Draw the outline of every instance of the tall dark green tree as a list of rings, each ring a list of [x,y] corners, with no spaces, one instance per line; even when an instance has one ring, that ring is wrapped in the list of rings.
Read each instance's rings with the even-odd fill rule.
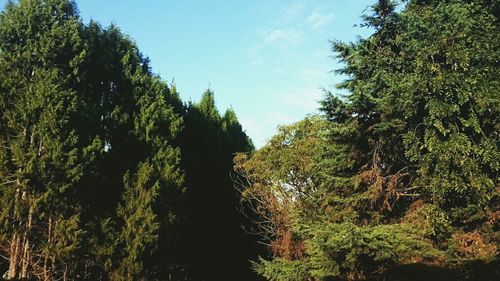
[[[158,274],[165,274],[176,265],[167,256],[157,260],[157,255],[168,253],[173,248],[173,225],[177,220],[174,206],[182,199],[182,188],[183,176],[179,168],[180,150],[173,145],[182,128],[182,121],[170,103],[174,98],[166,84],[152,74],[149,69],[147,59],[143,58],[135,45],[115,28],[111,27],[103,32],[104,51],[115,50],[108,59],[100,62],[110,68],[111,76],[100,76],[97,85],[105,85],[102,107],[106,108],[102,117],[106,141],[105,148],[107,154],[102,165],[111,172],[105,176],[111,188],[108,199],[118,204],[116,226],[119,230],[118,235],[110,238],[116,240],[114,255],[121,257],[118,263],[113,264],[113,279],[122,280],[152,280],[156,278],[163,279]],[[104,54],[96,53],[102,60]]]
[[[81,24],[74,2],[62,0],[23,0],[16,3],[9,2],[0,17],[0,66],[1,146],[0,153],[1,247],[9,260],[7,279],[30,278],[42,280],[56,280],[62,278],[85,280],[164,280],[181,266],[177,263],[175,246],[177,234],[174,226],[178,220],[177,208],[183,196],[183,174],[180,168],[180,151],[176,144],[178,135],[182,129],[182,119],[177,110],[180,100],[149,68],[147,59],[141,55],[134,43],[113,26],[103,30],[97,23]]]
[[[73,0],[21,0],[8,3],[0,15],[0,248],[1,254],[0,269],[7,279],[62,280],[235,280],[252,276],[248,264],[254,245],[240,227],[244,221],[236,209],[238,202],[230,177],[233,154],[238,151],[247,152],[254,148],[231,109],[221,117],[216,108],[213,93],[207,93],[199,104],[182,104],[174,84],[170,87],[151,71],[148,59],[141,54],[135,43],[115,26],[104,28],[94,21],[83,25]]]
[[[249,261],[255,253],[256,246],[253,242],[251,236],[244,232],[241,226],[246,221],[238,211],[239,201],[231,180],[232,160],[236,152],[248,152],[253,149],[253,145],[242,129],[234,113],[230,108],[222,117],[216,108],[213,91],[206,91],[199,103],[187,105],[185,120],[185,129],[181,137],[182,161],[186,174],[187,198],[187,215],[184,233],[185,238],[183,244],[185,245],[187,262],[190,266],[194,280],[254,280],[255,276],[251,271]]]
[[[86,47],[81,37],[82,27],[73,4],[68,1],[22,1],[16,5],[9,1],[0,17],[0,85],[1,127],[0,138],[1,226],[2,246],[9,259],[8,278],[43,278],[47,280],[69,275],[82,264],[70,261],[80,256],[84,230],[80,218],[81,205],[73,195],[77,193],[85,173],[94,163],[94,155],[99,154],[100,139],[83,136],[77,124],[85,118],[84,113],[88,108],[77,91],[79,82],[83,75],[82,68],[86,55]]]

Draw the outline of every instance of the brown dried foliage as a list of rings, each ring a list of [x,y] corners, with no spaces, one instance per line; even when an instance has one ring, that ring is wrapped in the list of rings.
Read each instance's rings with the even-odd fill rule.
[[[485,241],[480,233],[476,231],[468,233],[462,233],[453,235],[453,238],[458,245],[458,250],[461,256],[467,258],[476,258],[493,257],[497,255],[498,250],[496,245]]]
[[[386,175],[381,167],[381,159],[379,153],[379,149],[375,149],[372,159],[372,162],[363,166],[362,171],[357,177],[358,183],[366,184],[368,186],[368,190],[371,194],[372,200],[371,199],[372,206],[370,207],[380,210],[392,211],[394,205],[401,197],[413,197],[417,198],[421,195],[414,192],[417,187],[408,187],[411,181],[410,174],[405,167],[395,173]]]
[[[278,257],[289,260],[302,259],[305,255],[305,246],[303,242],[295,238],[291,230],[291,210],[295,203],[290,195],[287,191],[272,183],[268,182],[264,182],[253,174],[251,168],[246,165],[247,156],[241,154],[235,158],[235,171],[233,175],[233,180],[235,187],[242,196],[241,210],[253,223],[253,228],[249,230],[254,234],[260,236],[274,257]]]

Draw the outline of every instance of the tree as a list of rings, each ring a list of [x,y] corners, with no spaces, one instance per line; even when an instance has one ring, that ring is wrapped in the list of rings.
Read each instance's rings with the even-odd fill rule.
[[[18,4],[8,3],[0,17],[0,54],[1,124],[0,140],[1,222],[2,250],[9,256],[8,278],[39,278],[50,279],[70,274],[81,264],[68,262],[79,255],[84,232],[79,216],[80,206],[78,200],[72,197],[78,190],[83,178],[83,173],[94,165],[92,154],[99,154],[99,140],[85,137],[76,125],[85,118],[80,112],[88,109],[77,92],[79,80],[82,75],[81,67],[85,58],[85,45],[80,36],[81,27],[73,2],[53,0],[49,1],[22,1]]]
[[[185,116],[185,128],[181,138],[182,166],[186,172],[187,199],[186,204],[186,214],[183,243],[187,260],[193,280],[254,280],[255,276],[250,269],[249,259],[256,255],[256,247],[251,236],[245,233],[241,227],[245,222],[243,216],[238,212],[239,200],[233,186],[230,175],[232,168],[232,160],[236,152],[248,152],[253,149],[253,145],[242,129],[233,111],[229,110],[221,117],[216,107],[213,91],[208,90],[197,104],[187,104]]]
[[[302,177],[306,182],[320,175],[325,175],[319,182],[312,181],[306,197],[293,188],[287,200],[289,206],[284,212],[289,219],[287,224],[295,245],[304,245],[299,256],[274,252],[273,258],[256,263],[257,272],[271,280],[326,280],[334,277],[352,280],[380,278],[406,264],[437,265],[449,271],[448,278],[467,279],[470,260],[489,262],[495,259],[498,242],[498,222],[499,122],[498,70],[495,66],[499,58],[497,3],[489,1],[407,1],[401,12],[396,12],[394,1],[381,1],[372,7],[373,14],[365,16],[365,24],[375,30],[372,36],[354,43],[333,42],[333,49],[346,66],[337,72],[349,78],[337,87],[350,93],[346,95],[328,94],[322,105],[325,116],[330,122],[327,154],[316,152],[318,171],[311,171]],[[294,186],[295,160],[279,158],[286,150],[272,142],[239,165],[251,180],[246,193],[251,195],[249,199],[268,215],[271,203],[261,200],[254,201],[256,192],[263,192],[268,197]],[[298,155],[302,155],[304,133],[293,133],[296,138],[288,140],[282,132],[273,139],[284,140],[283,145]],[[254,172],[254,164],[266,171],[273,166],[273,172]],[[481,279],[498,279],[498,270]],[[271,229],[274,238],[278,237],[276,229]]]
[[[171,100],[175,99],[165,83],[151,73],[146,60],[139,52],[136,46],[112,27],[104,33],[112,38],[107,47],[116,52],[109,63],[118,69],[112,70],[113,76],[104,83],[110,86],[109,100],[104,103],[109,109],[104,118],[109,123],[104,125],[107,130],[106,136],[109,140],[106,147],[109,157],[103,165],[119,170],[110,174],[111,183],[116,183],[120,196],[115,221],[117,235],[110,238],[115,248],[114,255],[120,257],[113,266],[112,280],[159,280],[179,266],[168,252],[173,250],[176,239],[174,226],[178,221],[177,205],[183,196],[183,174],[180,169],[180,149],[174,145],[178,135],[182,129],[182,120],[179,114],[175,112]]]
[[[9,261],[7,279],[27,278],[42,280],[74,279],[83,280],[163,280],[181,267],[176,259],[178,234],[175,227],[179,220],[179,209],[183,196],[183,173],[180,169],[180,150],[177,146],[177,137],[182,129],[182,119],[177,109],[181,100],[149,69],[148,59],[142,56],[134,43],[113,26],[103,29],[93,21],[88,26],[81,24],[74,2],[63,0],[22,0],[15,4],[10,1],[0,16],[0,129],[0,224],[0,244]]]
[[[263,147],[251,155],[243,153],[238,154],[234,161],[237,178],[237,187],[241,194],[242,199],[246,202],[244,210],[257,214],[255,215],[249,214],[254,220],[253,232],[261,237],[273,256],[291,260],[303,257],[305,253],[305,245],[295,234],[292,229],[294,209],[306,209],[307,201],[320,185],[324,184],[328,181],[329,165],[324,161],[331,151],[328,141],[328,122],[320,116],[311,116],[295,124],[280,127],[278,133]]]

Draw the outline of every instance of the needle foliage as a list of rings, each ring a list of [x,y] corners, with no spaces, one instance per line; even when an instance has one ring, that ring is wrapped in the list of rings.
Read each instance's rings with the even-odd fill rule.
[[[346,80],[338,85],[338,90],[327,94],[321,105],[324,116],[306,119],[294,125],[283,127],[267,145],[250,156],[236,158],[236,166],[248,180],[243,196],[257,213],[257,229],[269,244],[271,256],[254,263],[256,271],[270,280],[359,280],[388,278],[395,270],[423,267],[443,269],[444,275],[440,277],[437,269],[426,276],[418,275],[392,278],[434,278],[494,280],[499,276],[498,270],[469,272],[469,264],[498,264],[499,226],[500,118],[500,70],[499,5],[497,1],[475,0],[422,1],[414,0],[401,3],[381,0],[372,6],[371,13],[365,15],[363,24],[374,31],[370,37],[351,43],[332,41],[332,49],[344,67],[337,72],[346,76]]]

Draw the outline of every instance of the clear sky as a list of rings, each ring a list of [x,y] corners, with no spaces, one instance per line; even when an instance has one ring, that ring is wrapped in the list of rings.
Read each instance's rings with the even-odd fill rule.
[[[85,24],[91,19],[98,21],[104,26],[114,23],[125,33],[135,40],[143,54],[150,58],[153,71],[161,75],[164,80],[170,81],[174,79],[184,101],[197,101],[205,90],[210,87],[215,93],[217,104],[221,112],[230,106],[235,110],[244,128],[258,147],[273,135],[278,124],[287,124],[300,120],[308,114],[317,112],[318,102],[323,96],[322,88],[330,89],[343,79],[330,72],[340,67],[330,56],[332,55],[329,40],[336,39],[346,41],[356,40],[359,35],[365,37],[370,34],[368,29],[353,26],[360,23],[362,13],[375,0],[250,0],[141,0],[76,0]],[[0,0],[1,8],[7,0]]]

